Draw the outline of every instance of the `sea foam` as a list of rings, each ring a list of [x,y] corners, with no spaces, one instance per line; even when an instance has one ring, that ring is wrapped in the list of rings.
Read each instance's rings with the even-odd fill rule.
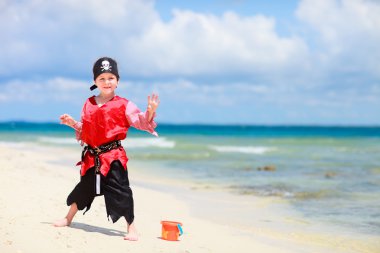
[[[144,148],[149,147],[168,148],[174,148],[176,144],[175,141],[171,141],[166,139],[162,137],[158,138],[144,138],[130,137],[123,141],[123,145],[124,145],[129,148]]]
[[[261,155],[274,150],[274,148],[265,147],[259,146],[218,146],[210,145],[209,148],[218,152],[229,153],[237,153],[256,154]]]
[[[175,147],[175,143],[174,141],[170,141],[165,138],[142,138],[128,137],[127,139],[122,141],[123,145],[130,148],[143,148],[150,147],[169,148],[173,148]],[[78,143],[76,139],[75,138],[59,137],[39,137],[38,140],[39,143],[58,144],[62,145],[66,145],[77,144]]]
[[[66,145],[77,144],[78,142],[75,138],[59,137],[39,137],[37,140],[37,142],[41,143],[56,144]]]

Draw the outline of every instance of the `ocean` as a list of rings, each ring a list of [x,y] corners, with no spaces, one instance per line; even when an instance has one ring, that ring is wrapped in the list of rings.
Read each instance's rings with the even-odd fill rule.
[[[263,197],[276,197],[288,201],[292,207],[306,218],[363,234],[380,235],[380,127],[308,126],[238,126],[202,125],[181,125],[159,124],[157,131],[161,137],[157,138],[147,133],[131,129],[127,139],[123,143],[131,160],[144,164],[143,169],[153,175],[164,175],[178,181],[184,180],[206,185],[219,187],[233,194]],[[80,150],[72,129],[56,123],[0,122],[0,144],[18,148],[31,143],[37,146],[50,147],[60,146]]]

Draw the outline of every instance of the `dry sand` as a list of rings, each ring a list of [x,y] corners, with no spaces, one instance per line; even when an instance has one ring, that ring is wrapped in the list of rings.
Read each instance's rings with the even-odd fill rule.
[[[79,180],[79,172],[55,161],[62,159],[74,160],[79,156],[68,150],[55,148],[51,152],[31,151],[31,147],[15,148],[6,148],[3,144],[0,148],[0,183],[1,187],[0,202],[0,253],[15,252],[89,252],[93,253],[102,252],[150,252],[202,253],[207,252],[266,252],[270,253],[301,252],[380,252],[380,243],[378,238],[351,238],[309,231],[303,220],[296,217],[282,216],[282,212],[268,212],[268,206],[275,207],[274,200],[257,198],[253,211],[257,217],[257,226],[243,227],[227,217],[241,215],[237,212],[239,205],[231,209],[226,208],[215,213],[213,209],[207,208],[206,201],[210,207],[227,206],[225,202],[243,199],[243,197],[229,197],[216,191],[188,188],[197,197],[185,198],[175,191],[160,191],[156,184],[158,180],[137,172],[137,167],[130,173],[135,202],[136,223],[140,237],[138,242],[123,241],[126,230],[125,221],[121,219],[115,224],[107,220],[103,197],[96,198],[89,212],[84,215],[79,211],[70,227],[57,228],[52,226],[52,222],[64,216],[68,209],[65,203],[67,195]],[[184,232],[179,241],[166,241],[161,239],[161,220],[175,220],[183,223]],[[208,194],[226,197],[208,199]],[[243,208],[247,203],[240,200],[239,204]],[[173,182],[164,182],[167,186]],[[174,189],[179,186],[173,184]],[[132,184],[138,182],[137,186]]]

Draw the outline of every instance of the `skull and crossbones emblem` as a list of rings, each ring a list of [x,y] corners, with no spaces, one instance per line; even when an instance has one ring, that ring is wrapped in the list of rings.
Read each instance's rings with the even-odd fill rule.
[[[101,64],[102,64],[101,69],[103,71],[112,71],[112,67],[109,62],[108,60],[103,60]]]

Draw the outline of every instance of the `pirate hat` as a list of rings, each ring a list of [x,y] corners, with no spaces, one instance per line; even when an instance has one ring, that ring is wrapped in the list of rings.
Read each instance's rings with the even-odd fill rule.
[[[117,80],[119,80],[119,76],[118,72],[117,63],[114,59],[107,57],[100,57],[94,64],[93,68],[94,82],[98,76],[104,73],[110,73],[114,74],[117,78]],[[90,90],[93,90],[97,88],[97,87],[95,84],[90,87]]]

